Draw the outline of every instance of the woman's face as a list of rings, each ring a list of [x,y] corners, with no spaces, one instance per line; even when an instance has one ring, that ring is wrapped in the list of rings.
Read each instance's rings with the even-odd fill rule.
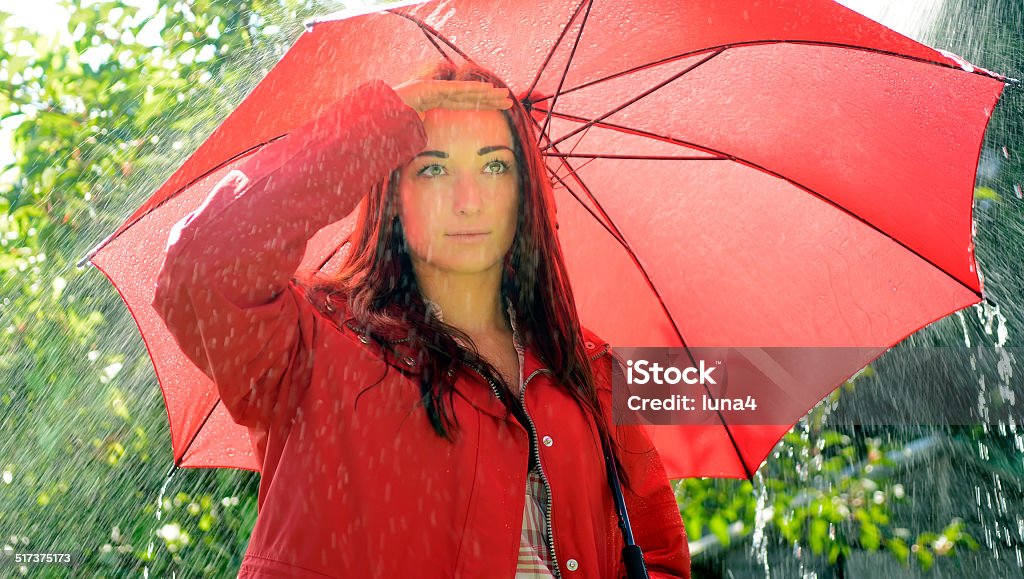
[[[427,148],[400,170],[399,185],[399,214],[412,260],[419,266],[428,265],[449,273],[480,273],[500,266],[515,237],[518,212],[518,168],[515,164],[512,133],[502,113],[496,110],[465,110],[431,109],[426,112],[424,123],[428,139]]]

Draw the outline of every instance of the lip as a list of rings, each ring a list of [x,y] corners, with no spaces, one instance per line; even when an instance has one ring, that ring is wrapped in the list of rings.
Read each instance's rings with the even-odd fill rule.
[[[445,235],[454,241],[478,241],[483,239],[490,235],[490,232],[485,231],[483,232],[469,232],[451,233]]]

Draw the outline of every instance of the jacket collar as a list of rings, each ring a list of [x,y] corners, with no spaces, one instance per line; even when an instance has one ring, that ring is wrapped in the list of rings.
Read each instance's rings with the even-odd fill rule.
[[[421,354],[411,341],[407,331],[387,337],[386,341],[393,353],[387,348],[383,348],[367,336],[365,328],[358,326],[346,305],[344,311],[345,317],[344,332],[355,338],[366,348],[387,359],[391,365],[402,369],[405,374],[418,375],[421,362]],[[479,373],[472,369],[466,369],[462,374],[463,378],[456,380],[455,387],[456,392],[481,411],[503,419],[507,410],[494,393],[491,386]],[[506,308],[513,330],[513,339],[517,349],[523,354],[523,379],[525,380],[533,373],[544,369],[544,364],[536,355],[533,348],[523,346],[517,327],[517,317],[515,309],[510,299],[506,299]],[[438,304],[424,298],[428,312],[435,316],[438,320],[443,321],[443,312]],[[465,346],[457,337],[459,344]]]
[[[418,375],[420,366],[419,353],[410,340],[407,333],[390,337],[387,341],[394,351],[394,355],[374,344],[365,334],[365,330],[352,323],[350,312],[345,312],[350,321],[345,324],[345,328],[366,347],[370,347],[380,355],[389,357],[392,365],[402,368],[407,374]],[[496,417],[503,418],[506,414],[506,409],[494,393],[491,387],[478,372],[468,369],[463,372],[464,379],[456,380],[455,391],[478,409]],[[513,331],[513,340],[522,357],[522,381],[532,383],[539,380],[547,380],[551,371],[538,356],[534,347],[522,342],[522,337],[517,328],[518,316],[511,300],[506,298],[506,309]],[[608,343],[584,327],[582,332],[588,360],[592,363],[609,349]],[[425,299],[428,311],[439,320],[443,320],[443,313],[437,303]]]
[[[497,417],[505,417],[506,409],[495,394],[490,384],[477,372],[471,369],[466,369],[465,374],[469,379],[456,381],[456,391],[474,406],[480,410]],[[521,361],[521,379],[524,383],[533,379],[542,379],[544,370],[551,371],[536,354],[534,349],[524,344],[517,326],[518,316],[511,299],[506,298],[506,311],[513,331],[513,341]],[[425,299],[429,312],[436,316],[439,321],[443,321],[443,313],[439,305],[434,302]],[[465,348],[464,343],[456,337],[457,342]]]

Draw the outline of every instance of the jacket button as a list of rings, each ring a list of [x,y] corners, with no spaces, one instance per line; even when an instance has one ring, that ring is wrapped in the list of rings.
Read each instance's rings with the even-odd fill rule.
[[[577,570],[578,566],[578,562],[574,559],[569,559],[566,563],[566,567],[569,571],[573,571]]]
[[[595,346],[594,342],[586,341],[585,344],[586,349],[593,349]]]
[[[545,446],[550,447],[553,445],[553,441],[552,437],[548,436],[544,436],[542,439],[542,442]]]

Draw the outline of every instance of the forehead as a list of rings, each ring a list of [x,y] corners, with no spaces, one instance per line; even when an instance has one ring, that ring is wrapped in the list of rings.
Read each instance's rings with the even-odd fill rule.
[[[428,138],[427,150],[437,150],[449,152],[458,152],[462,150],[470,150],[474,152],[485,146],[498,145],[513,147],[512,133],[503,114],[497,110],[465,110],[431,109],[426,112],[424,125]]]

